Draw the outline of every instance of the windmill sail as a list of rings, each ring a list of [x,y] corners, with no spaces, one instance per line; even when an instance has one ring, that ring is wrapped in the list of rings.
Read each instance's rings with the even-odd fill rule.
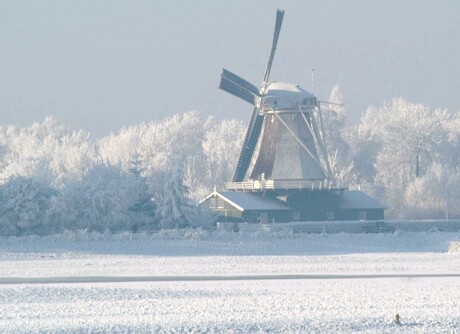
[[[250,120],[236,168],[235,169],[232,181],[235,182],[239,182],[243,181],[249,167],[257,143],[260,135],[264,117],[260,112],[261,105],[256,103],[253,109]],[[263,79],[263,83],[259,96],[263,95],[265,91],[269,77],[278,41],[282,23],[284,15],[284,11],[278,9],[277,11],[274,34],[272,45],[267,65]]]
[[[278,41],[282,23],[284,15],[284,10],[282,10],[278,9],[277,12],[275,26],[274,34],[271,51],[270,52],[269,58],[263,80],[265,86],[268,82],[275,53]]]
[[[255,95],[259,95],[259,89],[254,85],[244,79],[224,68],[222,74],[222,78],[226,78],[227,80],[231,81],[240,86],[246,89]]]
[[[260,96],[257,87],[233,73],[223,68],[223,74],[222,72],[219,88],[235,96],[236,96],[253,105],[255,105],[256,101],[256,96]]]
[[[245,138],[243,144],[234,173],[232,181],[235,182],[239,182],[243,181],[249,167],[261,130],[263,122],[263,116],[259,114],[257,107],[254,107],[251,116],[248,127],[246,131]]]
[[[222,76],[219,88],[235,96],[240,98],[245,101],[253,105],[254,105],[256,101],[255,99],[255,95],[244,87],[243,87],[232,81]]]

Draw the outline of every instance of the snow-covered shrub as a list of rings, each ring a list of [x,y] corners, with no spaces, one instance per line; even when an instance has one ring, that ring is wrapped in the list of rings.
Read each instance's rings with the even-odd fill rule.
[[[192,219],[191,224],[193,227],[197,227],[202,228],[209,230],[214,228],[214,218],[211,210],[208,203],[203,203],[197,207],[196,212]]]
[[[196,241],[203,240],[209,238],[210,234],[209,231],[201,228],[195,228],[197,229],[189,228],[191,229],[186,229],[184,232],[184,238],[189,240]]]
[[[160,231],[159,229],[158,235],[160,238],[169,239],[174,239],[181,238],[183,235],[181,231],[177,229],[161,229]]]
[[[295,236],[295,235],[292,228],[281,228],[283,229],[278,229],[273,231],[272,233],[272,237],[275,238],[283,239],[288,238],[294,238]]]
[[[38,234],[44,234],[54,232],[47,225],[47,213],[49,209],[52,197],[56,195],[56,191],[30,178],[20,176],[18,177],[13,177],[4,184],[0,186],[0,235],[7,235]]]
[[[449,253],[460,253],[460,241],[454,241],[456,242],[451,242],[448,250]]]

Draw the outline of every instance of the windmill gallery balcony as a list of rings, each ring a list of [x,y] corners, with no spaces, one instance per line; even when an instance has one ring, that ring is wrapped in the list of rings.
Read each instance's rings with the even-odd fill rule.
[[[330,190],[335,189],[339,190],[345,188],[329,180],[275,180],[269,179],[271,180],[253,180],[242,182],[226,182],[226,189],[229,191],[246,191],[250,192],[253,191],[276,190]]]

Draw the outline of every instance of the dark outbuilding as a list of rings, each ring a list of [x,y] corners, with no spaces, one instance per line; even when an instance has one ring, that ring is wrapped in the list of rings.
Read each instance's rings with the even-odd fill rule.
[[[220,192],[215,191],[201,201],[201,205],[209,205],[216,221],[227,222],[270,223],[295,221],[356,220],[383,220],[385,206],[361,191],[352,190],[322,191],[304,191],[291,191],[287,193],[265,192],[226,191]]]

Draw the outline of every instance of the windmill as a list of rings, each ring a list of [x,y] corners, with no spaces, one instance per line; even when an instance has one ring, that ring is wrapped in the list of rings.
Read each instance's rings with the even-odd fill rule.
[[[345,187],[335,184],[328,161],[320,103],[314,95],[295,84],[278,82],[268,83],[283,19],[284,11],[278,9],[277,13],[273,41],[260,89],[227,69],[223,69],[219,88],[251,104],[253,108],[232,181],[226,183],[226,191],[214,191],[200,201],[200,205],[208,206],[215,218],[217,228],[247,228],[248,223],[270,224],[296,221],[353,220],[383,220],[385,207],[367,195],[359,191],[351,191]]]
[[[325,145],[322,124],[320,105],[316,97],[299,86],[291,83],[274,82],[269,85],[269,78],[280,33],[284,14],[283,10],[277,10],[273,40],[267,64],[260,89],[227,69],[223,69],[219,88],[253,105],[253,109],[245,135],[243,144],[231,183],[235,184],[244,181],[247,175],[252,181],[263,180],[275,180],[316,182],[333,181]],[[252,170],[248,173],[251,166]]]

